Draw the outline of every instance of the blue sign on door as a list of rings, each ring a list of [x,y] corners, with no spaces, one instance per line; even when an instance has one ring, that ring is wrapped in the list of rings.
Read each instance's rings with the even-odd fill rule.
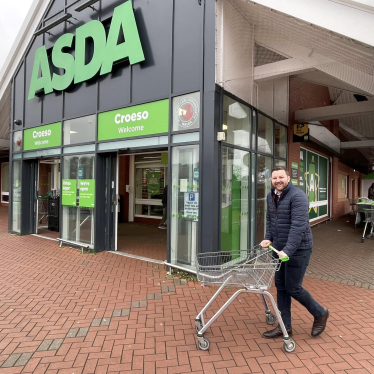
[[[195,201],[195,194],[193,193],[189,193],[189,201],[192,201],[190,202]]]

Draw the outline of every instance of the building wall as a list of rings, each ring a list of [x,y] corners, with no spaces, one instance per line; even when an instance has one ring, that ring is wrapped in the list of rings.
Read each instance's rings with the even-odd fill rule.
[[[217,13],[216,26],[217,30],[216,49],[216,83],[231,93],[240,98],[248,103],[253,104],[253,76],[254,44],[254,28],[248,21],[234,6],[230,1],[224,0],[217,0]]]
[[[331,178],[331,171],[329,171],[329,186],[332,187],[332,212],[329,212],[333,220],[335,220],[351,211],[351,207],[349,204],[349,198],[353,198],[357,197],[357,192],[352,191],[351,182],[352,179],[358,179],[358,191],[361,191],[361,182],[362,174],[345,165],[340,162],[338,157],[324,148],[312,142],[300,143],[292,143],[292,137],[295,111],[298,110],[331,105],[333,104],[330,99],[328,88],[294,78],[290,78],[289,88],[290,92],[289,107],[289,131],[288,135],[289,147],[289,171],[291,171],[291,162],[300,162],[300,146],[320,154],[332,160],[330,168],[332,164],[332,181]],[[347,198],[339,198],[338,191],[339,174],[348,177],[347,193],[348,192]],[[339,136],[339,124],[337,120],[321,121],[321,124],[336,136]],[[320,222],[314,220],[313,224]],[[322,221],[326,219],[326,218],[320,220]]]

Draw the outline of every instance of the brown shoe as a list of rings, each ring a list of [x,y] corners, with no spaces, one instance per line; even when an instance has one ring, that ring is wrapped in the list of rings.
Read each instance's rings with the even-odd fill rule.
[[[263,337],[268,339],[272,338],[281,337],[283,336],[283,333],[281,327],[278,325],[275,329],[268,331],[264,332],[262,335]],[[290,329],[286,329],[289,336],[293,335],[292,334],[292,328],[288,328]]]
[[[321,317],[317,318],[314,319],[314,321],[311,334],[313,336],[311,337],[316,337],[320,335],[325,329],[328,317],[329,317],[329,312],[327,308],[324,308],[325,312],[324,313]]]

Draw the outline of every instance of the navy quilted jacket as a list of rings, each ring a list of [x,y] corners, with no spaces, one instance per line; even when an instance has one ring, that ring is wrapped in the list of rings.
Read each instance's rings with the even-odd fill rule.
[[[304,192],[290,183],[284,190],[276,207],[274,189],[268,194],[267,199],[266,230],[266,234],[265,239],[272,241],[274,247],[279,250],[283,250],[289,257],[297,250],[311,250],[313,246],[313,241],[312,234],[309,222],[309,202]]]

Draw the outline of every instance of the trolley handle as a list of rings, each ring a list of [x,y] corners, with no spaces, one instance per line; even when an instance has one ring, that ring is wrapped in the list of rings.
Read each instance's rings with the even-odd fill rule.
[[[288,256],[284,256],[286,257],[278,258],[283,262],[289,261],[289,257]],[[272,245],[268,245],[270,246],[268,247],[276,253],[279,254],[280,251],[276,250]]]

